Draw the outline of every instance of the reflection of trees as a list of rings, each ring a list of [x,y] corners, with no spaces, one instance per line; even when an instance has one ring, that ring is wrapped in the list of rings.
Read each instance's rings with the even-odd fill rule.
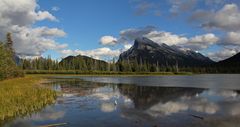
[[[159,87],[145,86],[127,85],[119,84],[118,86],[120,93],[127,96],[134,102],[135,108],[142,109],[147,109],[153,105],[159,102],[164,102],[162,103],[176,99],[185,95],[186,96],[193,96],[202,92],[203,92],[204,89],[194,88],[186,88],[168,87]]]
[[[103,83],[99,83],[83,81],[79,79],[54,79],[53,81],[49,83],[53,89],[59,90],[63,92],[63,93],[72,94],[76,94],[80,96],[82,96],[90,94],[94,92],[95,92],[96,88],[103,87],[104,85]]]
[[[240,90],[236,90],[237,94],[239,95],[240,94]]]

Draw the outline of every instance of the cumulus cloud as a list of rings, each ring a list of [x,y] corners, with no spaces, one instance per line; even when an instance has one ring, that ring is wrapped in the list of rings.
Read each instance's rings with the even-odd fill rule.
[[[158,31],[156,27],[150,26],[146,26],[148,27],[138,28],[132,28],[120,31],[120,39],[118,40],[126,40],[130,42],[134,40],[139,37],[146,37],[150,39],[159,44],[164,43],[168,44],[169,45],[173,45],[182,43],[186,43],[188,39],[185,37],[178,35],[173,34],[169,32],[162,31]]]
[[[157,30],[157,28],[152,26],[145,26],[147,27],[139,28],[131,28],[120,31],[120,37],[117,39],[110,36],[107,36],[106,42],[105,44],[111,44],[111,45],[115,44],[122,43],[124,47],[124,49],[127,49],[126,46],[130,46],[128,47],[129,49],[131,44],[132,46],[132,43],[136,38],[141,37],[146,37],[159,44],[165,43],[166,44],[171,46],[173,45],[182,46],[183,48],[195,50],[202,50],[207,48],[212,45],[216,44],[220,40],[215,34],[211,33],[203,34],[204,35],[199,35],[192,37],[189,38],[182,35],[178,35],[170,32],[162,31]],[[105,36],[100,39],[102,40],[106,37],[106,36]],[[112,40],[114,40],[114,44],[113,42]]]
[[[237,5],[238,4],[231,3],[233,4],[227,4],[223,6],[224,7],[219,10],[214,12],[211,11],[205,14],[206,15],[201,15],[200,19],[207,19],[201,25],[202,27],[210,29],[214,28],[221,29],[228,31],[232,31],[239,30],[240,28],[240,11]],[[209,17],[208,19],[204,17]],[[196,19],[197,21],[197,18]]]
[[[39,56],[46,51],[50,49],[57,50],[64,48],[68,47],[67,46],[66,44],[60,44],[55,41],[55,38],[65,36],[66,34],[64,31],[57,28],[49,28],[45,26],[41,27],[33,27],[34,23],[44,20],[55,21],[58,19],[47,11],[44,11],[38,10],[39,6],[35,0],[20,0],[17,2],[14,0],[4,0],[0,2],[0,38],[4,39],[7,32],[11,32],[13,37],[14,43],[14,48],[16,51],[16,53],[22,56]]]
[[[56,28],[40,27],[38,27],[34,29],[31,31],[38,33],[39,33],[38,36],[53,37],[64,37],[66,34],[64,31]]]
[[[36,10],[38,6],[35,0],[20,0],[17,2],[14,0],[2,0],[0,3],[0,12],[1,20],[0,22],[1,26],[10,25],[17,25],[22,26],[29,25],[37,21],[48,19],[49,20],[56,20],[56,16],[55,18],[53,15],[46,11],[36,11]]]
[[[225,45],[240,45],[240,32],[228,32],[224,38],[222,44]]]
[[[103,45],[115,45],[117,42],[117,38],[115,38],[112,36],[103,36],[102,38],[101,36],[100,43]]]
[[[80,55],[78,54],[84,55],[98,59],[101,59],[109,57],[118,57],[120,54],[121,53],[120,50],[116,49],[118,50],[113,50],[109,48],[105,47],[101,48],[99,48],[91,50],[87,50],[85,51],[77,49],[78,50],[71,50],[69,49],[65,50],[61,50],[60,52],[65,58],[65,56],[74,55]]]
[[[125,29],[119,32],[120,36],[121,37],[117,38],[110,36],[104,36],[100,38],[100,43],[103,45],[107,45],[124,44],[128,44],[128,43],[133,41],[134,40],[139,37],[141,37],[147,34],[156,29],[156,27],[150,26],[145,26],[147,27],[139,28],[133,28]]]
[[[164,44],[173,45],[182,44],[187,42],[189,40],[185,37],[173,34],[169,32],[161,31],[152,31],[147,34],[145,35],[144,36],[159,44],[166,43]]]
[[[57,18],[53,16],[53,15],[46,11],[38,11],[36,14],[36,20],[39,21],[47,19],[53,21],[59,21],[56,19]]]
[[[197,50],[196,51],[208,48],[211,45],[216,44],[219,40],[219,38],[212,33],[206,33],[208,34],[200,35],[190,38],[187,42],[187,43],[184,44],[183,47],[189,48],[193,50]]]

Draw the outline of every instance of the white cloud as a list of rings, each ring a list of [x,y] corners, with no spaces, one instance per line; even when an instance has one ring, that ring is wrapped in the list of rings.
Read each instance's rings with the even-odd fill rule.
[[[55,21],[57,21],[56,17],[53,16],[53,15],[46,11],[42,11],[38,10],[39,6],[36,1],[37,0],[18,0],[17,2],[14,0],[2,0],[0,3],[0,38],[5,38],[5,34],[8,32],[11,32],[13,37],[14,43],[14,47],[17,53],[22,56],[41,56],[45,51],[50,50],[58,50],[64,48],[68,47],[67,46],[66,44],[60,44],[55,41],[55,38],[65,36],[66,34],[64,31],[57,28],[49,28],[45,26],[41,27],[33,27],[36,22],[44,20]]]
[[[174,34],[170,32],[162,31],[158,31],[155,27],[149,26],[141,28],[133,28],[127,29],[120,31],[120,36],[118,40],[113,44],[122,43],[125,49],[126,44],[131,44],[136,38],[141,37],[146,37],[155,42],[159,44],[165,43],[166,44],[171,46],[174,45],[182,46],[182,47],[194,50],[202,50],[207,48],[212,45],[217,44],[217,41],[218,43],[220,39],[214,34],[213,33],[209,33],[201,35],[199,35],[189,38],[186,37],[181,35]]]
[[[187,43],[184,44],[183,47],[189,48],[193,50],[200,50],[208,48],[211,45],[216,44],[219,40],[219,38],[212,33],[208,33],[203,35],[198,35],[189,39],[187,42]]]
[[[226,36],[225,36],[223,40],[225,40],[221,43],[224,45],[240,45],[240,32],[228,32]]]
[[[66,34],[64,31],[56,28],[40,27],[38,27],[32,30],[32,31],[37,33],[38,36],[53,37],[64,37]]]
[[[117,38],[115,38],[112,36],[103,36],[102,38],[101,36],[100,43],[103,45],[115,45],[117,42]]]
[[[120,38],[118,40],[119,43],[124,43],[129,42],[127,43],[134,41],[136,38],[141,37],[146,37],[150,39],[159,44],[164,43],[165,43],[169,45],[173,45],[185,43],[189,40],[187,38],[182,36],[173,34],[169,32],[162,31],[158,31],[157,32],[156,27],[150,26],[145,26],[147,27],[139,28],[131,28],[120,31]]]
[[[0,24],[1,24],[0,26],[5,25],[17,25],[21,26],[30,25],[35,22],[38,21],[47,19],[52,21],[56,20],[56,16],[55,18],[53,15],[46,11],[37,11],[37,8],[38,6],[35,0],[18,0],[18,2],[17,2],[14,0],[2,0],[0,3],[0,17],[1,19]]]
[[[55,6],[54,6],[50,9],[53,11],[59,11],[61,9],[59,7]]]
[[[204,98],[194,98],[190,97],[186,98],[183,97],[181,100],[175,101],[169,101],[165,103],[162,103],[160,102],[154,105],[145,111],[148,113],[148,114],[154,117],[156,117],[164,115],[170,115],[176,113],[178,113],[182,111],[190,110],[198,112],[201,112],[209,114],[214,114],[219,110],[219,106],[215,103],[209,101],[208,99]]]
[[[231,48],[224,48],[221,50],[214,52],[209,52],[207,55],[212,59],[216,61],[218,61],[223,60],[232,56],[238,53],[239,51],[240,53],[239,46],[238,48],[234,48],[230,47]]]
[[[22,56],[38,56],[42,55],[45,51],[50,50],[57,50],[62,49],[67,47],[67,44],[59,44],[53,39],[56,37],[61,37],[65,35],[65,32],[56,28],[39,27],[35,28],[23,27],[25,26],[21,27],[14,25],[16,26],[12,26],[10,30],[12,31],[13,35],[14,46],[16,53],[17,53]]]
[[[145,35],[144,36],[159,44],[164,43],[170,45],[174,45],[186,43],[189,40],[185,37],[184,37],[170,33],[171,32],[159,31],[152,31],[147,34]]]
[[[113,50],[109,48],[105,47],[101,48],[99,48],[91,50],[85,50],[87,51],[80,50],[76,49],[78,50],[63,50],[59,52],[64,56],[64,57],[70,55],[83,55],[98,59],[102,59],[112,57],[118,57],[120,54],[120,50]]]
[[[167,102],[163,104],[164,103],[159,103],[155,105],[154,105],[147,110],[147,113],[155,117],[159,116],[160,114],[161,116],[161,113],[165,115],[170,115],[174,113],[178,113],[178,112],[187,110],[190,107],[186,104],[181,102],[174,102],[171,101]]]
[[[214,114],[219,110],[219,106],[216,104],[212,102],[208,102],[210,101],[204,98],[200,98],[202,99],[198,99],[191,101],[191,104],[189,104],[190,109],[198,112],[202,112],[210,114]]]
[[[46,11],[38,11],[36,14],[36,20],[40,21],[43,20],[47,19],[53,21],[59,21],[56,19],[57,18],[53,16],[53,15]]]
[[[233,4],[227,4],[221,9],[215,12],[208,12],[210,13],[206,15],[212,14],[210,15],[212,16],[207,16],[211,18],[209,18],[205,21],[203,21],[207,23],[203,23],[202,26],[206,28],[218,28],[229,31],[234,30],[240,30],[240,11],[237,5],[238,4],[231,3]]]

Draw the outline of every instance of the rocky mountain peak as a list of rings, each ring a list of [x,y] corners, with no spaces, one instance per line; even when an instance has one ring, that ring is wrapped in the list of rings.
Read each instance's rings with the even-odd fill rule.
[[[201,65],[213,63],[213,61],[201,54],[190,50],[191,51],[184,51],[179,48],[181,47],[175,46],[167,46],[169,45],[163,43],[159,45],[159,44],[145,37],[141,37],[136,39],[133,46],[128,50],[122,53],[119,58],[119,62],[126,60],[131,61],[131,60],[144,61],[147,63],[151,64],[155,64],[157,63],[164,66],[170,65],[172,66],[176,64],[177,63],[181,66],[201,66]]]

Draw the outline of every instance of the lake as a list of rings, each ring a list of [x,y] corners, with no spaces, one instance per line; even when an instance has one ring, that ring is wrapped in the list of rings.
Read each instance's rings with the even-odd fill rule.
[[[56,103],[48,106],[38,112],[36,112],[24,117],[19,117],[5,124],[6,127],[12,126],[19,127],[43,126],[57,124],[68,127],[92,126],[99,127],[118,127],[122,126],[127,127],[196,127],[236,127],[240,125],[240,75],[236,74],[220,74],[216,75],[210,74],[206,74],[202,75],[176,76],[100,76],[55,76],[49,77],[49,82],[44,84],[48,87],[57,91],[61,91],[62,95],[58,97]]]

